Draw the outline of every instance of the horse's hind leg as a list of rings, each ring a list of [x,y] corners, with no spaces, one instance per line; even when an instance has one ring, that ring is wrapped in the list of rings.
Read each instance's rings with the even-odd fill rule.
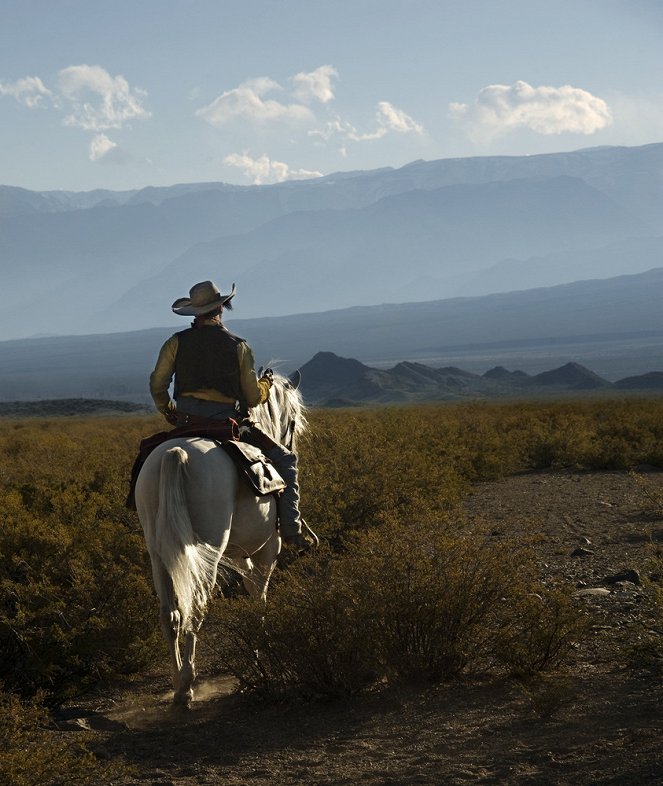
[[[161,605],[160,612],[160,622],[162,631],[168,648],[171,661],[172,678],[175,695],[179,692],[181,680],[182,662],[179,647],[180,621],[180,612],[169,605]]]
[[[196,678],[197,674],[195,666],[195,660],[197,636],[197,628],[185,632],[183,659],[181,663],[179,688],[175,691],[174,703],[188,706],[193,699],[193,684]]]
[[[181,625],[181,615],[174,596],[172,581],[160,561],[154,561],[153,566],[153,575],[155,587],[160,601],[160,624],[168,649],[171,662],[172,680],[174,692],[174,703],[183,704],[189,703],[182,695],[183,667],[179,644]]]
[[[161,606],[161,626],[168,645],[171,658],[174,694],[173,703],[179,706],[189,707],[193,699],[193,684],[197,675],[195,665],[195,654],[197,635],[195,630],[184,631],[184,641],[183,652],[180,651],[179,640],[181,629],[181,616],[179,611],[166,606]]]

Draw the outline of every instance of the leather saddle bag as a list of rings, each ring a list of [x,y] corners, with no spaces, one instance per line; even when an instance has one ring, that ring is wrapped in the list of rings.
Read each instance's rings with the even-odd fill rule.
[[[249,483],[258,496],[281,492],[286,487],[286,483],[273,465],[261,450],[248,443],[235,441],[218,443],[232,459],[240,472]]]

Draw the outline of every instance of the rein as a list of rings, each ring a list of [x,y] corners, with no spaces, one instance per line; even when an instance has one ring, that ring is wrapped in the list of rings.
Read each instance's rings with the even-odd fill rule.
[[[286,440],[285,445],[288,450],[292,451],[294,442],[295,431],[296,427],[296,418],[293,417],[288,424],[288,428],[286,432]]]

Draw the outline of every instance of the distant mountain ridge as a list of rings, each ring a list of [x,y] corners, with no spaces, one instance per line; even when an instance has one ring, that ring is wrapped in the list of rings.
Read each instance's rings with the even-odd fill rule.
[[[393,390],[413,382],[437,388],[441,372],[448,391],[462,389],[478,370],[491,385],[528,385],[528,377],[547,369],[567,366],[565,385],[586,386],[586,378],[572,379],[570,361],[593,368],[602,379],[622,380],[660,368],[663,339],[663,267],[645,273],[519,292],[419,303],[400,303],[258,319],[234,319],[234,311],[228,315],[228,327],[251,343],[258,365],[275,365],[287,372],[301,366],[321,351],[328,350],[373,368],[368,378],[358,375],[351,383],[359,386],[357,396],[382,395],[387,381]],[[0,342],[0,400],[47,398],[108,398],[150,402],[146,383],[161,344],[177,327],[161,327],[143,331],[36,338]],[[388,381],[381,374],[384,367],[397,365]],[[178,328],[187,327],[188,320],[180,320]],[[308,369],[314,382],[316,369]],[[340,388],[335,394],[348,396]]]
[[[377,370],[352,359],[341,358],[330,352],[319,352],[301,368],[301,388],[307,402],[321,406],[346,406],[361,404],[405,403],[415,401],[455,400],[465,398],[489,398],[537,396],[555,393],[574,393],[614,389],[621,390],[663,390],[663,373],[652,373],[617,381],[614,385],[578,363],[570,362],[559,368],[533,375],[497,367],[479,375],[455,367],[433,368],[421,363],[402,362],[388,370]]]
[[[54,309],[34,310],[29,332],[59,334],[128,331],[176,321],[167,307],[196,281],[213,277],[222,287],[237,282],[244,314],[253,318],[398,302],[441,300],[634,273],[663,265],[663,232],[659,221],[663,211],[663,143],[633,148],[612,147],[542,155],[417,161],[397,169],[337,173],[317,179],[260,186],[198,183],[120,192],[33,192],[16,187],[0,186],[0,268],[6,297],[0,315],[0,338],[25,337],[24,293],[29,292],[34,301],[58,304]]]
[[[152,325],[154,315],[170,299],[174,282],[180,281],[180,291],[186,292],[188,280],[203,280],[217,259],[233,259],[234,277],[244,302],[255,312],[281,316],[291,312],[294,305],[315,311],[380,303],[431,300],[431,294],[456,289],[469,277],[491,264],[491,260],[521,253],[529,257],[554,247],[584,248],[648,231],[644,223],[625,214],[623,210],[581,180],[564,176],[551,181],[523,180],[474,185],[451,186],[425,191],[415,190],[382,199],[366,207],[343,210],[299,211],[277,218],[241,235],[233,235],[194,246],[156,275],[126,293],[103,317],[128,321],[132,316]],[[287,281],[287,299],[276,296]],[[326,286],[318,286],[322,276]]]
[[[387,167],[365,171],[338,172],[312,180],[287,182],[263,186],[242,186],[213,181],[137,189],[119,192],[100,189],[88,192],[49,191],[35,192],[15,186],[0,186],[0,213],[29,211],[52,212],[93,207],[97,205],[139,203],[159,204],[167,199],[194,191],[257,192],[278,192],[280,201],[287,204],[286,210],[333,208],[367,205],[385,196],[416,189],[430,189],[467,183],[481,183],[535,177],[542,178],[563,175],[581,178],[591,186],[625,204],[646,219],[659,220],[660,214],[657,208],[663,193],[663,184],[659,176],[663,159],[663,146],[660,142],[634,147],[608,146],[580,149],[575,151],[522,156],[493,156],[441,159],[431,161],[417,160],[398,168]]]

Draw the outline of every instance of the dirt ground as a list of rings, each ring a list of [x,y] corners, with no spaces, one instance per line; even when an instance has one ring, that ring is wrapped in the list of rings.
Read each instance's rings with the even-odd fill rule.
[[[218,674],[201,635],[198,699],[187,714],[171,711],[167,667],[137,683],[105,690],[63,713],[59,723],[63,734],[77,735],[91,728],[91,747],[104,762],[126,762],[127,774],[109,775],[103,783],[125,786],[194,786],[198,784],[277,786],[324,784],[382,786],[496,784],[628,786],[663,783],[663,664],[660,657],[663,621],[651,600],[652,587],[662,583],[655,560],[663,551],[663,473],[643,471],[637,473],[556,471],[521,474],[501,481],[478,484],[465,502],[466,515],[490,520],[495,537],[521,531],[537,533],[542,575],[546,578],[563,576],[592,623],[592,634],[576,650],[570,664],[562,671],[526,686],[515,682],[473,680],[427,689],[387,690],[339,704],[266,707],[233,692],[233,680]],[[659,645],[646,649],[652,639]]]

